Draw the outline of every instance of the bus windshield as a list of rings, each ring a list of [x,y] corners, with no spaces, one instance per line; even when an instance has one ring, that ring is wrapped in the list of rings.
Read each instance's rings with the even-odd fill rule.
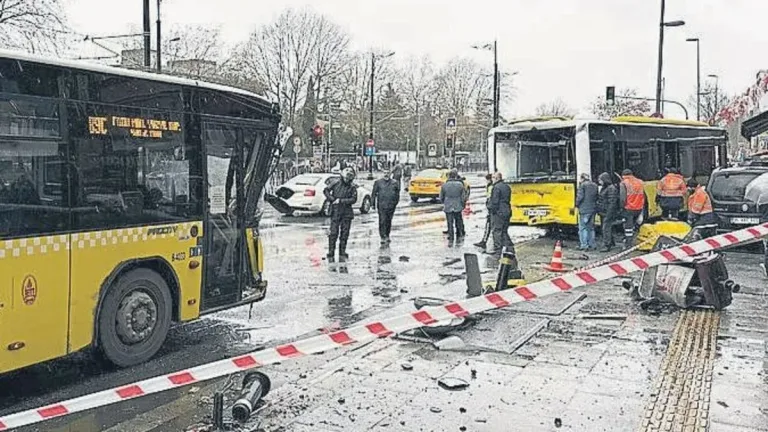
[[[496,147],[498,168],[507,180],[563,177],[567,178],[575,176],[575,168],[573,142],[567,129],[558,129],[543,131],[531,131],[509,135],[506,139],[497,141]]]

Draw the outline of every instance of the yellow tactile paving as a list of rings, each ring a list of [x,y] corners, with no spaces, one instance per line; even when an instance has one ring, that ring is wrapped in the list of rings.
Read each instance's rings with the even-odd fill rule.
[[[665,357],[662,363],[645,410],[640,431],[700,432],[709,430],[709,410],[714,358],[715,358],[720,315],[717,311],[707,310],[699,311],[683,311],[678,319]]]

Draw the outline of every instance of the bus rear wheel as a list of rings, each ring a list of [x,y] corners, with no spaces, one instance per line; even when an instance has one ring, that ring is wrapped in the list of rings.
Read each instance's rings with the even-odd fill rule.
[[[148,269],[134,269],[120,276],[112,285],[103,300],[99,314],[98,327],[98,346],[103,356],[110,362],[120,367],[127,367],[143,363],[155,355],[163,345],[169,331],[172,318],[172,298],[166,282],[158,273]]]

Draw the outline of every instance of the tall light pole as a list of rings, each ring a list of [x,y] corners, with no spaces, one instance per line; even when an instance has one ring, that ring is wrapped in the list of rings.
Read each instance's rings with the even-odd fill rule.
[[[655,110],[656,114],[661,114],[662,88],[663,53],[664,35],[665,27],[677,27],[685,25],[684,21],[680,20],[665,22],[665,0],[661,0],[661,6],[659,26],[659,40],[658,53],[657,76],[656,97]]]
[[[697,106],[697,121],[701,121],[701,75],[700,42],[700,38],[689,38],[685,40],[688,42],[696,42],[697,72],[697,88],[696,92]]]
[[[374,109],[375,87],[374,83],[375,79],[375,68],[376,54],[372,52],[371,55],[371,64],[370,87],[370,91],[369,98],[370,96],[369,140],[374,141]],[[373,157],[372,153],[369,157],[369,169],[368,180],[373,180]],[[385,58],[393,56],[395,52],[390,52],[386,54],[377,56],[380,58]]]
[[[499,123],[500,88],[500,79],[498,67],[497,42],[495,39],[493,44],[489,43],[482,45],[473,45],[471,48],[483,50],[491,50],[493,53],[493,104],[492,127],[497,127]]]
[[[151,66],[151,50],[150,45],[151,41],[150,26],[150,0],[143,0],[143,21],[144,65],[148,70]]]
[[[161,21],[160,17],[161,13],[161,0],[157,0],[157,9],[156,32],[156,47],[157,51],[156,55],[157,65],[157,71],[160,72],[162,68],[161,64]]]

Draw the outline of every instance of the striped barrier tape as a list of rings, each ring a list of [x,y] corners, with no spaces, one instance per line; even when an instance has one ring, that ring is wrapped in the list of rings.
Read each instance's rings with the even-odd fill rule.
[[[768,223],[737,231],[604,265],[590,270],[576,271],[550,279],[515,288],[438,306],[425,308],[411,313],[324,334],[282,345],[164,375],[71,399],[50,405],[0,417],[0,432],[147,395],[229,375],[246,370],[326,351],[355,343],[364,343],[441,321],[465,317],[471,314],[495,309],[592,284],[700,254],[756,240],[768,235]]]

